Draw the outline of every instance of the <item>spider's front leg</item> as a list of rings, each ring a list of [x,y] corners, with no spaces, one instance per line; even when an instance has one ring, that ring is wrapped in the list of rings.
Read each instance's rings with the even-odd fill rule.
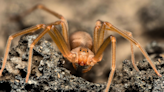
[[[116,38],[114,36],[110,35],[101,45],[97,51],[95,55],[91,60],[92,61],[88,62],[88,65],[93,66],[98,62],[99,62],[102,55],[104,51],[110,42],[111,42],[112,46],[111,45],[112,51],[110,52],[112,52],[111,56],[112,54],[112,69],[108,79],[107,88],[106,86],[105,92],[109,92],[108,91],[110,87],[110,85],[112,81],[114,74],[116,66],[115,64],[116,60]]]
[[[6,64],[9,51],[12,40],[17,37],[21,35],[28,34],[26,33],[31,33],[39,30],[40,29],[45,27],[45,25],[43,24],[39,24],[39,25],[32,27],[28,29],[26,29],[22,31],[15,34],[9,36],[7,43],[5,52],[2,66],[0,72],[0,76],[2,76],[2,73],[4,69]]]
[[[64,23],[61,21],[57,21],[54,23],[49,24],[46,28],[33,42],[30,46],[29,55],[28,66],[26,78],[26,82],[27,84],[31,71],[32,57],[33,51],[33,49],[34,45],[41,39],[39,38],[43,37],[47,32],[56,44],[58,48],[61,52],[63,55],[63,56],[67,57],[67,56],[71,55],[71,53],[69,49],[69,47],[66,42],[64,38],[60,32],[55,28],[55,25],[58,25]],[[51,28],[53,31],[53,32],[50,30]]]
[[[71,53],[69,49],[69,45],[68,47],[67,44],[65,40],[61,34],[54,26],[57,25],[61,24],[61,26],[63,22],[61,21],[57,21],[57,22],[50,24],[47,26],[46,26],[43,24],[38,25],[34,27],[27,29],[23,31],[10,36],[8,40],[5,53],[3,61],[3,63],[2,67],[0,71],[0,76],[2,76],[2,73],[5,67],[7,60],[9,50],[12,39],[13,39],[18,36],[32,32],[37,31],[37,30],[42,28],[45,29],[33,42],[30,46],[29,54],[28,65],[26,78],[26,82],[27,84],[31,71],[32,58],[34,45],[38,42],[41,38],[42,37],[48,32],[51,37],[56,44],[59,49],[64,56],[68,56]],[[53,32],[50,31],[51,27],[53,30]],[[62,29],[64,27],[63,25]]]
[[[37,4],[39,5],[36,5],[33,7],[27,10],[16,16],[11,18],[11,20],[19,20],[23,18],[33,12],[38,9],[40,9],[47,12],[48,13],[53,15],[59,19],[60,19],[61,23],[60,22],[62,29],[62,37],[63,35],[65,42],[66,40],[67,45],[69,48],[70,50],[70,46],[68,38],[69,38],[68,35],[68,25],[67,21],[63,16],[56,12],[49,9],[43,5],[41,4]]]
[[[61,15],[53,11],[52,11],[43,5],[39,4],[40,5],[37,5],[26,11],[22,13],[16,17],[12,18],[13,19],[15,20],[20,19],[26,16],[32,12],[37,9],[41,9],[51,14],[60,19],[61,20],[54,23],[49,24],[46,26],[44,25],[45,30],[38,36],[30,46],[29,55],[28,66],[26,78],[26,82],[27,84],[30,75],[31,69],[32,56],[33,50],[34,45],[38,42],[41,37],[48,32],[48,33],[56,44],[58,48],[65,57],[69,55],[70,53],[70,47],[68,37],[69,39],[68,34],[68,25],[66,19]],[[29,32],[33,32],[37,30],[39,30],[34,27],[35,28],[31,28],[26,30],[13,35],[9,37],[8,42],[7,44],[5,53],[2,67],[0,71],[0,76],[1,76],[3,71],[5,67],[6,62],[9,50],[10,44],[11,44],[11,40],[16,37],[27,33]],[[57,25],[61,25],[62,29],[62,35],[54,26]],[[53,32],[49,30],[52,28]],[[37,26],[36,26],[37,28],[39,27]]]
[[[71,54],[69,47],[61,33],[55,28],[55,24],[56,25],[62,24],[60,25],[65,24],[61,21],[56,21],[56,22],[49,24],[46,28],[33,42],[30,46],[29,56],[28,65],[28,69],[26,77],[26,82],[27,84],[31,71],[31,67],[32,59],[33,49],[34,45],[41,39],[39,38],[43,37],[47,32],[56,44],[58,48],[65,57]],[[62,26],[62,28],[66,27],[64,26]],[[68,30],[62,29],[65,31],[66,31]],[[51,29],[54,31],[49,30]]]

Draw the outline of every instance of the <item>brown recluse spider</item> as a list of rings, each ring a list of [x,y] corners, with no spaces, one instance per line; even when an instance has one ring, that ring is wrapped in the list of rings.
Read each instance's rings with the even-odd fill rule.
[[[50,10],[44,6],[39,4],[19,15],[19,18],[23,17],[27,15],[33,11],[37,9],[41,9],[55,16],[61,20],[48,24],[39,24],[33,27],[24,30],[15,34],[9,36],[4,56],[3,63],[2,67],[0,71],[0,76],[2,76],[2,73],[5,67],[10,47],[11,41],[18,36],[34,32],[40,29],[44,29],[44,31],[40,33],[40,34],[33,42],[30,46],[28,63],[26,79],[26,83],[27,83],[30,75],[31,69],[33,50],[34,45],[40,40],[41,36],[42,37],[47,33],[49,34],[52,39],[56,44],[63,56],[71,62],[72,62],[74,68],[77,69],[76,65],[74,64],[78,64],[81,66],[88,66],[88,68],[87,68],[82,71],[83,73],[87,72],[97,63],[102,60],[104,50],[109,45],[107,44],[111,43],[112,53],[112,66],[111,73],[110,73],[107,85],[105,92],[108,92],[115,71],[116,65],[115,67],[116,55],[116,39],[113,35],[108,36],[104,41],[104,31],[106,30],[118,33],[120,35],[129,41],[130,41],[131,47],[131,55],[132,63],[134,67],[138,72],[139,70],[135,64],[135,61],[133,48],[133,44],[137,46],[145,57],[158,76],[161,77],[161,75],[157,70],[155,66],[150,58],[147,53],[141,46],[133,37],[131,33],[132,32],[124,31],[120,30],[112,25],[111,23],[103,21],[98,20],[96,23],[94,31],[93,40],[93,42],[91,36],[87,33],[82,31],[78,31],[72,34],[69,39],[68,32],[68,25],[66,19],[61,15],[55,12]],[[61,25],[62,29],[62,34],[57,30],[56,25]]]

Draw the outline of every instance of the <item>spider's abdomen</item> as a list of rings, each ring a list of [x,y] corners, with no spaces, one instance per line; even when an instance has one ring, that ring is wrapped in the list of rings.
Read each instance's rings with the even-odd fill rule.
[[[71,49],[73,49],[77,47],[81,47],[79,46],[85,47],[91,49],[92,49],[92,39],[90,35],[86,32],[80,31],[78,31],[74,33],[70,36],[70,41]]]

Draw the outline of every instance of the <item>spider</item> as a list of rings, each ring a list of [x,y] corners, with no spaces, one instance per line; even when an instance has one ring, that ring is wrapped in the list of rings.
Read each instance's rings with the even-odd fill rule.
[[[155,66],[150,58],[147,53],[141,46],[133,37],[131,32],[125,31],[120,30],[111,24],[111,23],[99,20],[96,23],[94,30],[93,41],[92,40],[91,36],[87,33],[82,31],[78,31],[74,33],[69,37],[68,34],[68,25],[66,19],[61,15],[55,12],[40,4],[39,4],[24,12],[17,17],[18,18],[24,17],[25,16],[37,9],[41,9],[51,14],[60,19],[61,20],[48,24],[39,24],[33,27],[24,30],[15,34],[9,36],[4,56],[3,63],[2,67],[0,71],[0,76],[1,76],[6,64],[9,51],[10,47],[11,41],[18,36],[23,35],[28,33],[32,33],[39,30],[40,29],[44,29],[44,31],[40,33],[40,34],[33,42],[30,46],[29,53],[28,65],[27,69],[26,82],[27,84],[31,71],[32,58],[33,52],[33,48],[34,46],[40,39],[42,37],[47,33],[49,34],[52,39],[56,44],[58,48],[64,57],[70,61],[75,69],[77,69],[76,63],[77,64],[81,66],[89,66],[81,72],[83,72],[83,73],[87,72],[97,63],[102,60],[103,54],[103,52],[108,45],[110,43],[111,43],[112,55],[112,67],[111,72],[109,75],[108,82],[105,91],[108,92],[116,68],[115,61],[116,63],[116,38],[112,35],[108,36],[105,40],[104,37],[104,31],[110,31],[118,33],[120,35],[129,41],[130,41],[131,47],[131,55],[132,63],[134,67],[138,72],[139,70],[135,64],[135,61],[133,48],[133,44],[137,46],[145,57],[158,76],[161,77],[161,75],[157,70]],[[56,25],[61,25],[62,30],[61,34],[56,27]]]

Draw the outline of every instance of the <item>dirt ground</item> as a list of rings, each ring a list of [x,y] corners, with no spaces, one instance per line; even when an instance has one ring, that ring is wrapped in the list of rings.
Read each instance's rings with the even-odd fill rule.
[[[164,38],[163,33],[164,35],[164,20],[163,16],[164,16],[163,6],[164,2],[163,0],[153,1],[155,0],[146,0],[142,1],[136,0],[126,0],[126,2],[122,0],[105,0],[101,1],[91,0],[54,0],[22,0],[24,1],[16,0],[0,0],[0,6],[1,4],[0,13],[0,32],[1,30],[0,39],[0,56],[3,57],[4,52],[6,43],[8,36],[17,32],[20,32],[22,29],[42,23],[50,23],[59,20],[51,15],[43,11],[38,10],[21,20],[21,22],[13,22],[8,19],[15,15],[17,15],[26,10],[38,4],[42,4],[50,9],[59,13],[63,15],[68,21],[69,28],[70,34],[75,31],[81,30],[86,31],[92,35],[94,28],[95,24],[98,19],[110,22],[111,23],[118,28],[123,30],[127,30],[132,32],[135,39],[144,47],[152,41],[162,42]],[[95,75],[97,79],[93,82],[101,83],[107,81],[107,78],[103,78],[106,72],[110,73],[110,59],[111,61],[110,54],[110,45],[105,52],[103,60],[99,64],[95,65],[91,71],[82,76],[86,77],[90,73]],[[121,62],[126,59],[130,59],[130,45],[128,41],[123,38],[119,35],[108,31],[105,36],[112,34],[117,37],[117,68],[121,68]],[[135,48],[136,60],[141,60],[144,58],[139,50],[140,49]],[[13,42],[12,47],[16,45],[19,38],[15,38]],[[51,40],[48,37],[47,40]]]

